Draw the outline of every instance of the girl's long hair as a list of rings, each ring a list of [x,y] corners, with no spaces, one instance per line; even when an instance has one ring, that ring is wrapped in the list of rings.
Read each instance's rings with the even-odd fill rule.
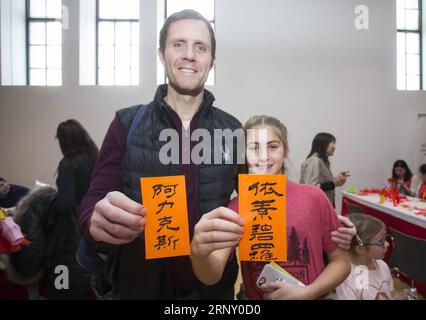
[[[70,167],[77,171],[86,169],[92,171],[95,165],[98,155],[98,148],[87,132],[79,122],[73,119],[69,119],[60,123],[57,128],[56,137],[58,140],[63,157],[58,166],[65,165]]]
[[[332,134],[328,133],[318,133],[314,138],[312,142],[312,145],[311,150],[307,157],[307,158],[311,157],[314,153],[317,153],[320,159],[322,159],[329,168],[330,164],[327,153],[327,149],[330,143],[334,142],[335,144],[336,140],[336,139]]]
[[[407,164],[404,160],[398,160],[394,163],[392,171],[392,178],[396,180],[398,179],[398,178],[395,172],[395,168],[400,167],[406,170],[405,171],[404,181],[409,181],[412,177],[413,175]]]

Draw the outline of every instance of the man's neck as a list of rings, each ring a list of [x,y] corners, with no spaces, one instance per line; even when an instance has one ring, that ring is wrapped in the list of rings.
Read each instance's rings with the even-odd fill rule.
[[[198,110],[202,103],[204,94],[204,90],[199,93],[199,94],[195,96],[189,95],[183,95],[176,92],[169,84],[167,95],[165,98],[165,100],[168,104],[179,116],[182,122],[186,123],[190,122],[193,117]]]

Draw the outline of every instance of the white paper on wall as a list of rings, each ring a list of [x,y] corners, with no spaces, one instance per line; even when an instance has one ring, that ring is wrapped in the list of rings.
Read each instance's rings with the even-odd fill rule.
[[[418,170],[420,166],[421,165],[426,163],[426,114],[419,114],[418,117],[416,129],[415,147],[414,164],[413,173],[417,175],[418,175]]]

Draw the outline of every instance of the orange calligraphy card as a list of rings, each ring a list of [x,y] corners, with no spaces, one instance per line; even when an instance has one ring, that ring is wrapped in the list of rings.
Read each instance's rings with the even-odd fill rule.
[[[190,255],[190,242],[186,191],[185,176],[168,176],[165,177],[141,178],[142,200],[143,204],[147,211],[146,217],[145,236],[146,259],[153,259]]]
[[[239,244],[239,253],[241,261],[268,261],[285,262],[287,258],[286,217],[286,175],[269,175],[239,174],[239,213],[241,217],[245,222],[243,237]]]

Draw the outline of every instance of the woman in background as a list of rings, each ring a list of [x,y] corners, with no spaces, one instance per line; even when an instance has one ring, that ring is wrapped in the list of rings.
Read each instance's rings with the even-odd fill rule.
[[[407,164],[404,160],[397,160],[393,166],[392,173],[392,177],[388,180],[391,187],[398,189],[399,193],[405,195],[409,196],[413,194],[412,188],[414,184],[412,179],[416,179]]]
[[[59,265],[64,265],[68,267],[69,273],[70,286],[69,290],[58,290],[53,284],[53,279],[48,279],[49,284],[48,293],[48,299],[82,299],[86,298],[90,288],[90,275],[83,270],[76,262],[75,256],[80,237],[75,219],[75,211],[88,189],[90,184],[92,172],[98,155],[98,148],[87,132],[78,121],[71,119],[58,124],[56,135],[63,157],[59,163],[57,170],[57,178],[56,182],[58,190],[54,201],[51,208],[54,218],[54,226],[57,234],[50,267],[54,268]],[[53,272],[48,272],[55,278],[58,275]]]
[[[302,183],[314,185],[320,187],[325,192],[331,203],[335,206],[335,188],[343,185],[349,175],[349,171],[343,171],[333,178],[333,176],[330,166],[329,157],[333,156],[336,148],[336,138],[332,135],[328,133],[318,133],[313,139],[311,151],[301,166],[301,175],[300,182]]]

